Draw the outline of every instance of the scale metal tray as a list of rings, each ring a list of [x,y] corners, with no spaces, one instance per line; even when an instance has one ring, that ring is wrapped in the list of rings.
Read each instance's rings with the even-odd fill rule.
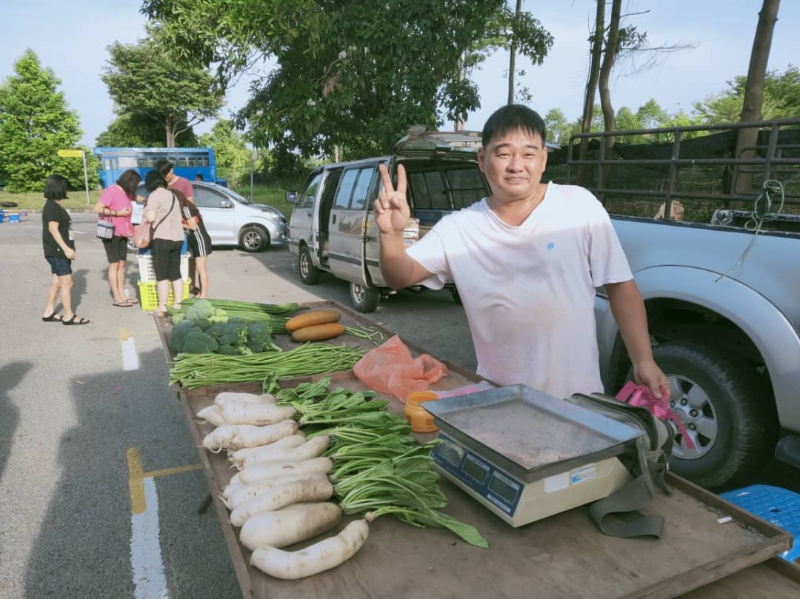
[[[525,385],[519,384],[427,402],[420,405],[434,417],[434,422],[441,430],[522,481],[529,482],[595,461],[599,461],[622,453],[625,443],[643,434],[639,429],[629,426],[590,410]]]

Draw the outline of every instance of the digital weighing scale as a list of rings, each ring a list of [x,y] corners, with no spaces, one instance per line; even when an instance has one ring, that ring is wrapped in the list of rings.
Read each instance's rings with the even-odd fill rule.
[[[644,433],[640,430],[590,410],[524,385],[513,385],[470,394],[446,398],[421,404],[433,417],[440,430],[438,437],[442,442],[434,448],[432,455],[437,470],[511,526],[518,527],[572,508],[602,499],[632,480],[630,473],[617,458],[624,450],[626,444]]]

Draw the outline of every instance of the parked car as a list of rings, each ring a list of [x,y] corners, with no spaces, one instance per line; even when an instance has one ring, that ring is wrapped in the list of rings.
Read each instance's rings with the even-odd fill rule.
[[[708,134],[698,135],[700,127],[673,127],[650,131],[618,131],[574,136],[560,163],[567,168],[564,178],[558,177],[559,159],[551,153],[546,172],[555,182],[582,182],[605,203],[646,305],[655,359],[671,382],[670,406],[687,434],[677,433],[670,466],[679,475],[712,490],[750,485],[772,457],[800,466],[800,281],[796,256],[800,255],[800,191],[793,181],[799,177],[800,118],[760,123],[757,140],[747,143],[755,148],[755,161],[736,151],[739,130],[753,123],[704,126]],[[614,395],[632,375],[631,365],[606,294],[600,289],[595,309],[601,369],[607,393]],[[573,165],[581,137],[591,137],[586,158]],[[605,142],[609,135],[616,139],[611,151]],[[762,185],[772,183],[768,198]]]
[[[202,216],[213,246],[237,246],[248,252],[257,252],[262,251],[271,245],[284,245],[287,241],[287,219],[279,210],[269,205],[254,203],[229,188],[208,182],[192,181],[194,192],[194,201]],[[131,218],[134,224],[141,222],[143,205],[136,203]],[[146,198],[149,194],[141,183],[136,193]]]
[[[316,284],[324,271],[351,283],[351,303],[358,312],[373,312],[382,296],[392,292],[386,285],[379,267],[379,236],[372,209],[381,185],[378,164],[385,163],[394,179],[398,164],[403,164],[408,177],[408,195],[413,222],[407,231],[407,244],[422,235],[446,213],[466,207],[488,195],[488,185],[477,164],[477,150],[482,140],[478,132],[418,132],[403,137],[395,146],[392,155],[320,166],[312,172],[299,192],[287,192],[286,200],[294,205],[290,220],[289,248],[298,258],[298,270],[301,281],[308,285]],[[454,285],[446,285],[456,301],[461,301]]]

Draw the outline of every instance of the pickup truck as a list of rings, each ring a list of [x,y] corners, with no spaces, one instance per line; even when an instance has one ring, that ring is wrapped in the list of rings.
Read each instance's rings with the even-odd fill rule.
[[[748,484],[774,455],[798,466],[800,424],[800,198],[800,119],[758,123],[757,141],[736,154],[737,136],[746,125],[740,124],[576,134],[562,150],[550,152],[546,174],[553,181],[583,185],[592,191],[608,210],[646,304],[655,359],[671,380],[670,406],[684,426],[685,436],[675,426],[676,436],[670,467],[681,476],[709,489],[719,490]],[[605,292],[598,289],[595,309],[602,375],[607,394],[615,395],[633,373]],[[579,150],[586,143],[584,157]]]

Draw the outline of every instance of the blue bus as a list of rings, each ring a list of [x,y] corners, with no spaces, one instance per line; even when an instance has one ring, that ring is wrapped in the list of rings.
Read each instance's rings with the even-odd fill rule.
[[[144,179],[147,172],[153,169],[157,161],[163,158],[167,159],[175,165],[174,170],[175,174],[192,181],[202,175],[202,180],[227,186],[227,180],[217,177],[217,172],[214,152],[212,148],[139,148],[97,147],[92,150],[100,162],[100,169],[99,173],[102,186],[105,188],[113,185],[122,173],[129,169],[136,169]]]

